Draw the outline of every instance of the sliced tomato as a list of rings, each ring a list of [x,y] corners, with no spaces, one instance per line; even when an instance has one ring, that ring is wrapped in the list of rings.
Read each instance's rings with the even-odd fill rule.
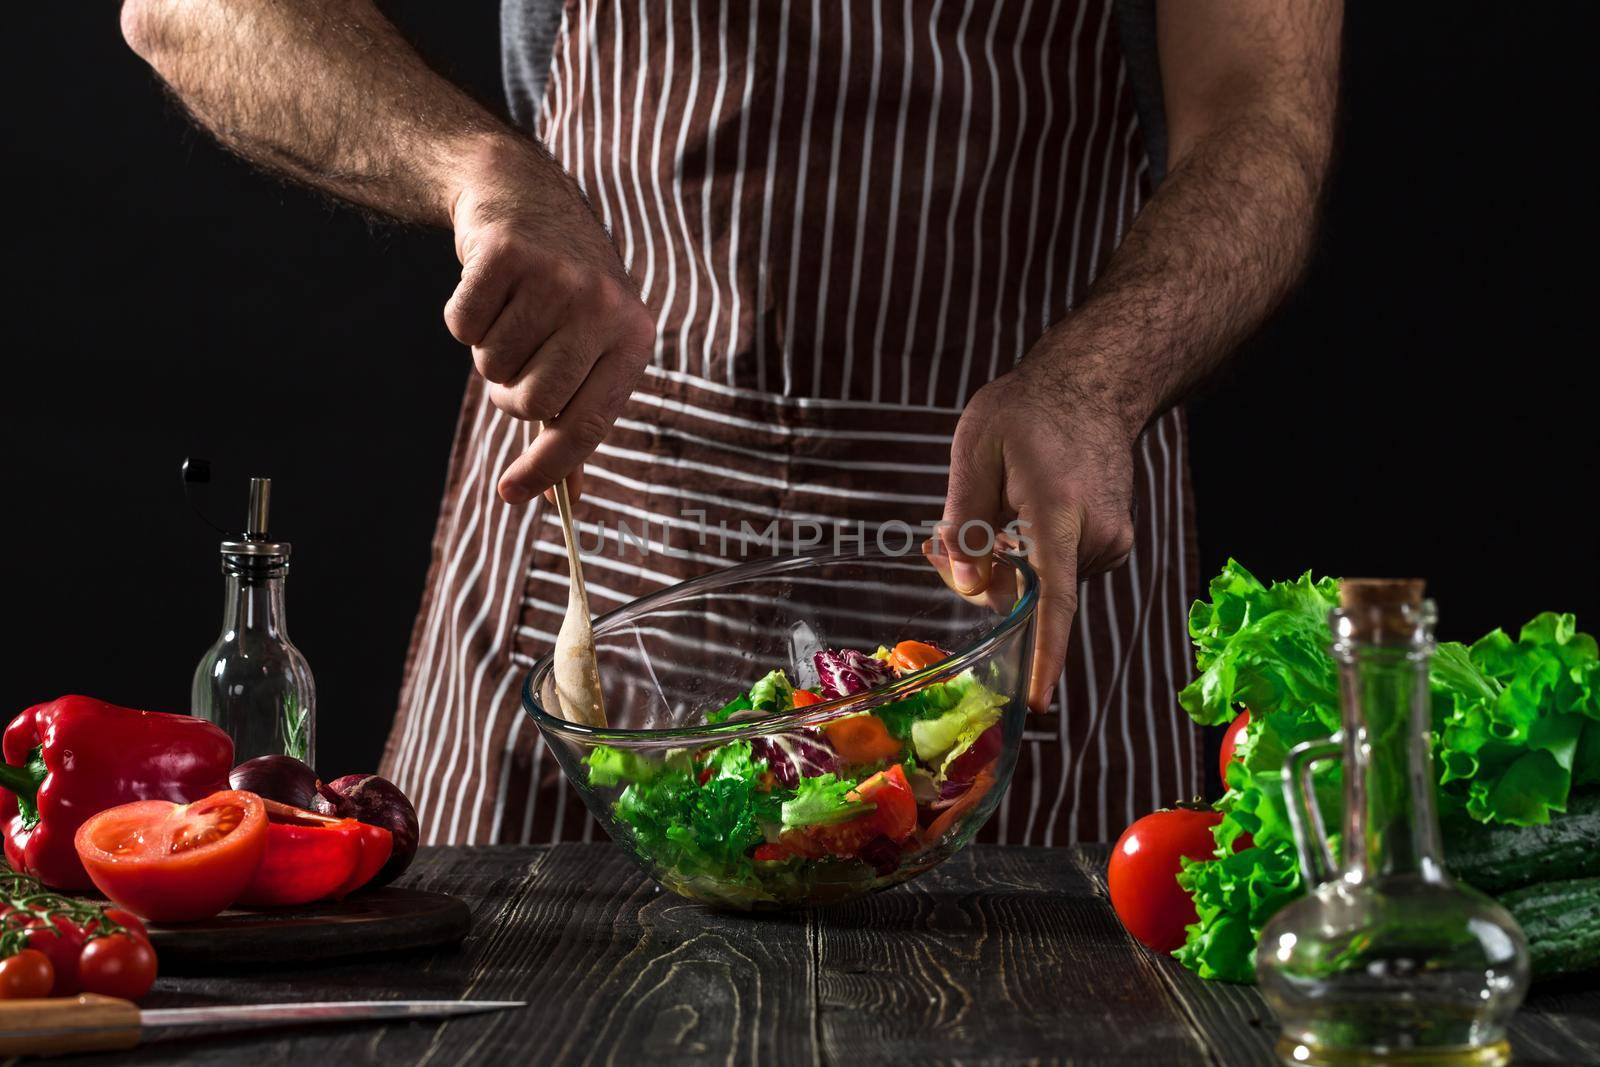
[[[803,834],[833,856],[854,857],[869,842],[880,835],[896,842],[903,842],[916,831],[917,813],[915,797],[900,764],[895,765],[868,778],[854,791],[855,798],[875,804],[875,810],[842,823],[807,827]]]
[[[265,856],[267,821],[263,800],[251,792],[224,790],[184,806],[162,800],[144,800],[108,809],[91,817],[77,830],[74,847],[96,887],[118,905],[147,919],[164,922],[194,921],[215,915],[237,900],[250,883]]]
[[[924,669],[949,658],[948,654],[936,646],[921,642],[908,640],[900,642],[890,651],[889,662],[901,673],[910,673]]]
[[[794,689],[792,696],[792,707],[799,708],[824,703],[824,698],[813,691],[802,689]]]
[[[849,764],[872,764],[899,758],[903,744],[890,735],[882,720],[872,714],[860,714],[835,720],[824,725],[823,730],[839,755]]]

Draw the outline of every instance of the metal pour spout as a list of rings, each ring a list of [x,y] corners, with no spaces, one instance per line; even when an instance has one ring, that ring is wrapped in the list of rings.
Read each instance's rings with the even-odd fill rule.
[[[252,477],[250,481],[248,511],[244,534],[245,541],[259,542],[268,540],[268,524],[271,489],[271,478]]]

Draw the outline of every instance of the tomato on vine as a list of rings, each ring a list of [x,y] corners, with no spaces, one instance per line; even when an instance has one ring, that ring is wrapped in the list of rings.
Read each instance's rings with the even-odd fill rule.
[[[49,996],[55,980],[54,968],[48,956],[38,950],[29,948],[21,950],[0,961],[0,999],[36,999]]]
[[[156,976],[157,962],[155,953],[147,941],[127,933],[117,933],[91,939],[85,944],[78,962],[79,977],[84,989],[90,992],[132,1000],[143,996],[151,987]]]
[[[136,999],[148,991],[156,975],[156,957],[143,922],[122,908],[106,907],[48,890],[32,877],[0,869],[0,997],[43,996],[69,996],[85,991]]]

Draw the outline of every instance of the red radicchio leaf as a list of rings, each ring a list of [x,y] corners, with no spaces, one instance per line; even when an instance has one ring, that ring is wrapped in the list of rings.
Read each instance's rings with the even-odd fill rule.
[[[887,663],[853,649],[823,650],[814,653],[813,662],[819,676],[820,686],[826,699],[834,699],[867,691],[890,680],[892,673]]]
[[[813,777],[830,772],[837,773],[841,768],[841,762],[831,743],[819,730],[802,728],[782,733],[758,737],[751,740],[753,758],[767,760],[768,768],[778,783],[787,788],[795,788],[802,777]]]

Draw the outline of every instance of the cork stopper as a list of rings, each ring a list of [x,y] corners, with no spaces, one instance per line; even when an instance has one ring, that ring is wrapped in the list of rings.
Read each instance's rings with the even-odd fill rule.
[[[1340,582],[1340,605],[1346,609],[1368,609],[1386,607],[1402,608],[1408,606],[1419,606],[1424,598],[1425,583],[1423,579],[1346,578]]]
[[[1337,645],[1352,648],[1359,645],[1399,648],[1416,648],[1430,643],[1434,616],[1431,603],[1424,600],[1425,582],[1421,579],[1386,579],[1357,578],[1340,581],[1340,608],[1333,614]]]

